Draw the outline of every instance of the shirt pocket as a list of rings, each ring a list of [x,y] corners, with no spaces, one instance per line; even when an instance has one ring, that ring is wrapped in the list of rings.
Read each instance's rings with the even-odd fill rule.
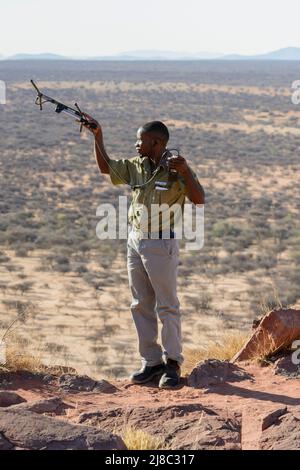
[[[169,183],[168,188],[167,190],[163,190],[159,191],[160,195],[160,204],[164,204],[164,203],[169,205],[173,204],[178,200],[180,196],[183,191],[181,187],[178,182],[171,182],[173,183]]]

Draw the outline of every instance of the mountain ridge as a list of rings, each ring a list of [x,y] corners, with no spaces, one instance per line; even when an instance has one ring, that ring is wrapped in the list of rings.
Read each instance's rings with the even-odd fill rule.
[[[204,60],[243,60],[300,60],[300,47],[287,47],[261,54],[249,55],[212,53],[206,51],[202,51],[195,53],[179,52],[175,51],[141,50],[127,51],[112,55],[103,55],[88,57],[75,57],[67,56],[51,53],[41,53],[37,54],[25,53],[18,53],[11,56],[5,56],[0,54],[0,60],[86,60],[92,60],[96,61],[101,60],[105,61],[118,60],[122,61],[165,60],[191,61]]]

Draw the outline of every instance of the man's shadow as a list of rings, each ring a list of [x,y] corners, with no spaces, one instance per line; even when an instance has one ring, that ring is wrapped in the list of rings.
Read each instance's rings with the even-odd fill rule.
[[[264,401],[268,401],[282,404],[291,406],[295,406],[300,405],[300,398],[294,398],[284,395],[266,392],[255,390],[251,390],[239,387],[230,383],[224,383],[215,385],[208,388],[208,393],[213,393],[226,396],[237,396],[243,398],[247,398]]]

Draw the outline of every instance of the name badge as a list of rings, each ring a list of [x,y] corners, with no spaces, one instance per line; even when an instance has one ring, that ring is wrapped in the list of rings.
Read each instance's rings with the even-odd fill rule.
[[[155,184],[155,189],[161,191],[169,190],[168,189],[168,182],[160,181],[156,181]]]

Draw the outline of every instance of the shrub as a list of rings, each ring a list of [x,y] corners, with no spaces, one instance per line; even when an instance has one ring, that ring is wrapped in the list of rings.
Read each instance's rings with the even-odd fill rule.
[[[221,221],[214,224],[212,230],[212,234],[214,237],[221,238],[228,236],[231,236],[236,237],[241,233],[241,229],[225,221]]]
[[[7,256],[2,252],[0,252],[0,263],[5,263],[9,261],[11,259]]]

